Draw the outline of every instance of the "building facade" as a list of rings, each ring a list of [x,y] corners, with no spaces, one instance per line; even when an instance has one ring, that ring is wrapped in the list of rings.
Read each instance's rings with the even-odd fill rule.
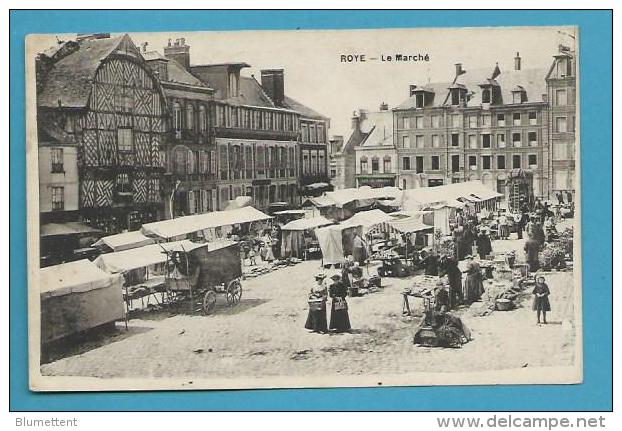
[[[212,129],[211,103],[214,91],[193,75],[181,64],[176,59],[180,58],[177,51],[187,49],[184,39],[179,39],[164,48],[164,56],[155,51],[146,52],[146,44],[143,44],[143,55],[152,69],[159,78],[171,113],[168,122],[165,159],[163,163],[165,169],[162,184],[165,218],[169,218],[213,211],[217,206],[216,178],[218,173],[216,167],[216,148],[214,144]]]
[[[143,223],[163,218],[163,209],[160,183],[164,167],[162,163],[165,147],[166,122],[168,116],[166,102],[159,80],[147,65],[139,50],[127,35],[111,38],[107,35],[95,35],[76,42],[67,43],[50,56],[44,53],[38,57],[37,76],[38,87],[37,98],[40,145],[63,148],[63,170],[68,172],[76,168],[79,184],[76,200],[75,187],[65,187],[63,202],[78,202],[78,218],[107,233],[137,228]],[[73,161],[73,151],[65,144],[72,144],[76,149],[76,166],[69,166]],[[58,192],[53,192],[53,198],[57,203]]]
[[[523,69],[518,52],[512,70],[502,72],[498,66],[489,70],[464,71],[461,64],[457,64],[453,80],[445,83],[430,83],[423,86],[411,85],[408,99],[394,110],[394,140],[399,160],[398,186],[404,189],[433,186],[473,180],[480,180],[492,189],[504,192],[505,180],[512,169],[524,169],[533,172],[535,196],[547,196],[549,188],[548,152],[548,126],[546,92],[544,77],[546,73],[543,69]]]
[[[551,159],[549,168],[551,172],[551,191],[574,191],[575,187],[576,131],[576,68],[575,53],[567,47],[560,45],[558,53],[554,55],[554,60],[546,77],[547,91],[549,105],[548,116],[551,155]]]
[[[397,154],[393,137],[393,113],[389,111],[387,104],[382,104],[378,112],[367,112],[363,121],[358,121],[358,127],[360,127],[365,138],[361,143],[354,147],[355,155],[355,187],[363,186],[378,187],[395,186],[397,175]]]

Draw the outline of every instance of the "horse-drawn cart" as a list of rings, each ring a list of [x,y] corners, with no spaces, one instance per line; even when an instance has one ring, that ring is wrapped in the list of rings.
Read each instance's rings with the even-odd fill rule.
[[[241,281],[242,273],[239,243],[228,242],[195,244],[190,249],[181,245],[173,250],[167,252],[167,258],[165,281],[166,289],[171,303],[185,303],[189,300],[191,311],[202,310],[204,314],[210,314],[216,307],[217,294],[224,294],[228,306],[236,305],[240,301],[242,294],[242,286]]]

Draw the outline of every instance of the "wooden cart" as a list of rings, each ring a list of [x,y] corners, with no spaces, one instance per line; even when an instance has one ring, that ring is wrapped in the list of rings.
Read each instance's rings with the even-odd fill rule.
[[[222,243],[210,243],[193,245],[192,249],[184,249],[183,246],[176,250],[168,252],[165,282],[170,302],[183,303],[189,302],[192,312],[200,310],[206,315],[212,313],[216,307],[217,294],[224,294],[228,306],[234,306],[239,302],[242,296],[242,286],[241,282],[242,272],[239,243],[224,242]]]

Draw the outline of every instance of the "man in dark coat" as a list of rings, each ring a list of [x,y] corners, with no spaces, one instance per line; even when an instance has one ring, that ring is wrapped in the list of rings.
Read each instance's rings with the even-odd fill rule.
[[[444,257],[442,260],[442,269],[439,275],[443,276],[447,276],[450,288],[451,308],[455,308],[459,305],[463,303],[464,300],[462,288],[462,272],[458,266],[458,262],[455,258],[449,257]]]
[[[492,251],[492,249],[490,237],[486,233],[486,232],[482,230],[477,238],[477,250],[480,257],[483,261]]]
[[[426,258],[425,265],[425,273],[426,275],[430,275],[437,276],[438,274],[438,270],[439,260],[437,255],[435,251],[433,249],[428,255]]]

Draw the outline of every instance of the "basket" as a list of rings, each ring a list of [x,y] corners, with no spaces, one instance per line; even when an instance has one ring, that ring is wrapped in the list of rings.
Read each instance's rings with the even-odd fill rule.
[[[322,311],[325,307],[325,301],[322,299],[313,299],[308,301],[310,311]]]
[[[502,298],[500,298],[496,300],[496,309],[499,311],[508,311],[512,309],[514,305],[512,301],[508,299]]]

